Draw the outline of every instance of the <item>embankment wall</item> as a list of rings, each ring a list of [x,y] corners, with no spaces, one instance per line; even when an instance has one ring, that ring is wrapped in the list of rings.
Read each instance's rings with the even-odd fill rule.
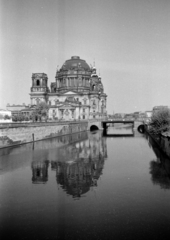
[[[157,144],[160,149],[169,157],[170,157],[170,137],[168,136],[160,135],[156,135],[150,134],[149,130],[147,125],[145,125],[145,129],[146,131],[150,136]]]
[[[1,124],[0,127],[0,148],[8,147],[26,143],[37,141],[54,137],[65,135],[88,130],[88,122],[66,122],[64,123],[39,123],[19,124]]]

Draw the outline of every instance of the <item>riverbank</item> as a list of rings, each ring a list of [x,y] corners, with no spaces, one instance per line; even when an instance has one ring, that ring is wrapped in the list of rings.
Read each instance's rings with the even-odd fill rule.
[[[148,125],[145,124],[145,130],[150,137],[154,140],[162,152],[163,151],[169,158],[170,156],[170,133],[168,132],[166,132],[160,135],[154,135],[149,132]]]
[[[44,122],[40,123],[31,123],[23,124],[19,123],[13,124],[6,124],[0,125],[0,148],[2,148],[14,146],[23,144],[42,140],[46,139],[60,136],[69,134],[76,133],[89,130],[88,129],[88,122],[59,122],[47,123]]]

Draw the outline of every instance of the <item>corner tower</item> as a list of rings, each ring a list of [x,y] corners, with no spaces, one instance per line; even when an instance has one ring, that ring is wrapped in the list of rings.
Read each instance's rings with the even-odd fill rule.
[[[47,95],[49,91],[48,84],[48,79],[47,74],[43,73],[33,73],[32,76],[32,86],[30,90],[31,90],[30,97],[31,95],[31,105],[36,105],[40,102],[43,101],[47,102]]]

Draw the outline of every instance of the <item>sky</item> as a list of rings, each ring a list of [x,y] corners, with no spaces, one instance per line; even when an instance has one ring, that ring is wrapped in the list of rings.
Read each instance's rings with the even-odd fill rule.
[[[107,111],[109,114],[116,113],[129,113],[137,111],[143,111],[152,110],[153,106],[164,105],[170,106],[170,0],[31,0],[27,1],[23,0],[0,0],[0,108],[5,109],[7,104],[30,104],[30,98],[29,94],[32,81],[31,79],[32,73],[45,72],[48,76],[48,85],[55,80],[55,75],[57,67],[61,67],[65,61],[73,56],[78,56],[86,61],[89,65],[94,63],[97,69],[97,73],[101,75],[105,93],[108,95],[107,102]]]

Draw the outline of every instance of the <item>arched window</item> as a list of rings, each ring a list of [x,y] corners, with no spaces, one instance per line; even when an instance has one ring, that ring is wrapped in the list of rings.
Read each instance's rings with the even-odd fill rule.
[[[92,86],[92,91],[96,90],[95,89],[95,85]]]
[[[39,78],[36,82],[36,85],[39,86],[40,86],[40,82]]]

